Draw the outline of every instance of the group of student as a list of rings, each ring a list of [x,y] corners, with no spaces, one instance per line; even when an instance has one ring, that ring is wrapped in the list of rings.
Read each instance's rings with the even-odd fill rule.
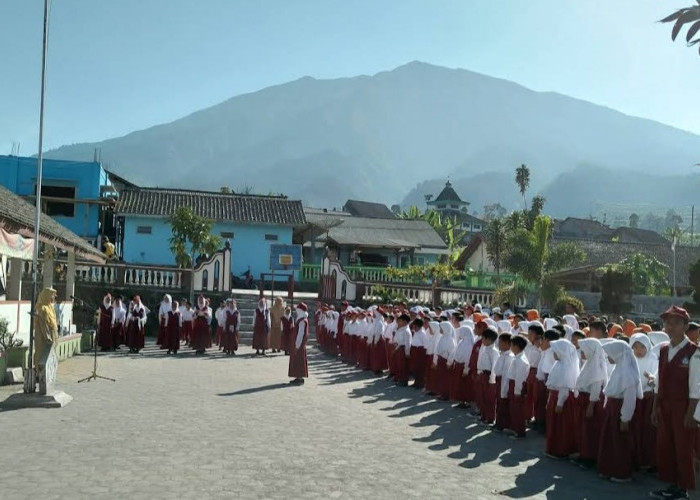
[[[240,315],[235,299],[229,298],[221,302],[216,311],[212,311],[209,300],[202,295],[198,297],[196,307],[192,307],[189,301],[183,300],[181,305],[167,293],[161,301],[158,312],[158,328],[156,342],[161,349],[166,349],[168,355],[176,355],[184,344],[200,355],[215,344],[227,355],[235,355],[239,347]],[[288,374],[292,384],[302,385],[308,376],[306,349],[309,331],[308,324],[308,308],[303,302],[296,305],[296,318],[292,316],[291,309],[281,298],[277,299],[272,309],[268,309],[267,300],[261,296],[253,317],[253,347],[258,355],[271,348],[273,352],[283,352],[290,357]],[[137,353],[145,346],[145,326],[150,310],[143,305],[139,296],[135,295],[126,310],[121,296],[113,298],[108,292],[97,311],[97,343],[103,351],[113,351],[125,344],[132,353]]]
[[[169,354],[176,355],[183,344],[191,347],[198,354],[202,354],[213,345],[211,326],[216,319],[215,342],[224,353],[234,355],[238,347],[240,315],[233,299],[224,300],[214,314],[205,296],[198,296],[197,306],[193,308],[189,301],[183,301],[182,305],[166,293],[159,306],[158,317],[157,344]],[[150,310],[142,304],[140,297],[136,294],[128,306],[128,310],[124,307],[122,296],[116,296],[113,300],[111,295],[107,293],[97,311],[97,342],[103,351],[117,350],[122,345],[126,345],[132,353],[137,353],[145,346],[145,327]]]
[[[378,375],[385,373],[399,385],[406,386],[412,377],[414,387],[471,412],[480,422],[517,440],[525,438],[528,426],[546,434],[545,455],[555,459],[570,459],[583,468],[596,469],[600,476],[616,482],[628,482],[636,470],[656,473],[669,487],[650,493],[653,498],[684,499],[695,486],[694,465],[696,450],[696,430],[700,416],[697,403],[700,396],[700,353],[697,346],[699,328],[684,309],[674,306],[660,316],[663,325],[634,324],[630,319],[619,325],[592,317],[584,320],[571,313],[559,318],[540,318],[537,310],[515,315],[506,304],[489,312],[477,304],[458,310],[430,309],[403,305],[373,306],[364,310],[343,302],[339,312],[331,305],[317,303],[316,334],[319,348],[330,356]]]

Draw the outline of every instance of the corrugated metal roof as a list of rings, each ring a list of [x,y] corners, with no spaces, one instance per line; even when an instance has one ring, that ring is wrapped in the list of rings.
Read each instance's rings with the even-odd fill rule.
[[[79,256],[97,262],[105,262],[104,254],[74,233],[63,226],[47,215],[42,214],[40,221],[40,239],[49,244],[74,252]],[[9,232],[21,232],[24,236],[33,237],[35,226],[35,206],[27,202],[3,186],[0,186],[0,222]]]
[[[301,201],[288,200],[282,197],[230,194],[201,191],[152,188],[138,188],[121,191],[115,210],[116,215],[169,216],[180,207],[187,206],[191,207],[197,215],[217,221],[230,221],[248,223],[270,224],[288,226],[303,226],[306,221]]]
[[[362,217],[357,217],[345,212],[331,212],[319,210],[306,209],[306,218],[309,223],[324,229],[322,237],[328,234],[328,239],[342,245],[349,245],[380,248],[446,249],[447,246],[438,234],[428,222],[423,220],[381,219]],[[333,226],[326,231],[329,226]]]

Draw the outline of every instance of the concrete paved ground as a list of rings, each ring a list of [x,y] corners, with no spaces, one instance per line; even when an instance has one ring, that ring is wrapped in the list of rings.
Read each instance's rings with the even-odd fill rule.
[[[236,358],[223,358],[217,351],[200,358],[186,351],[175,359],[150,346],[139,356],[118,353],[99,356],[99,373],[117,379],[116,383],[101,381],[79,384],[75,381],[91,373],[91,356],[82,355],[59,365],[60,386],[75,399],[64,409],[0,411],[0,499],[57,498],[203,499],[208,498],[419,498],[423,499],[466,498],[631,499],[647,497],[648,490],[659,486],[651,477],[638,476],[633,483],[621,485],[599,479],[594,472],[583,471],[568,462],[557,462],[542,457],[543,439],[533,434],[524,442],[515,442],[477,426],[466,413],[426,397],[411,388],[401,388],[330,360],[310,346],[310,378],[304,387],[289,387],[286,357],[278,355],[255,358],[246,346]],[[0,401],[14,389],[0,388]]]

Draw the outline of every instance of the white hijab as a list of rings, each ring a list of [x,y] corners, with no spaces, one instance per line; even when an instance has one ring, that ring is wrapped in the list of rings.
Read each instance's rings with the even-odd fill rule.
[[[452,357],[452,361],[459,363],[468,363],[473,346],[475,342],[472,328],[465,326],[461,326],[457,331],[459,342]]]
[[[586,360],[576,382],[576,388],[580,391],[588,391],[591,385],[600,382],[603,387],[607,382],[608,376],[606,355],[602,345],[597,338],[587,338],[578,340],[579,348],[585,356]]]
[[[553,318],[545,318],[544,323],[544,329],[547,330],[551,329],[559,323]]]
[[[566,324],[567,325],[571,327],[574,331],[579,330],[579,323],[575,316],[568,314],[570,315],[566,315],[562,318]]]
[[[664,332],[656,331],[658,332],[652,332],[648,333],[648,337],[652,345],[655,346],[660,344],[663,342],[670,342],[670,337]]]
[[[640,379],[642,386],[642,390],[651,389],[648,384],[648,380],[645,376],[645,373],[654,377],[658,371],[658,356],[654,353],[650,339],[645,333],[638,333],[631,336],[628,344],[633,348],[636,343],[642,344],[646,349],[646,355],[642,358],[638,358],[634,356],[637,362],[639,371]]]
[[[440,329],[442,334],[435,350],[435,355],[448,359],[456,347],[456,342],[454,338],[454,327],[447,321],[440,322]]]
[[[638,400],[643,398],[639,368],[631,347],[627,342],[619,340],[615,340],[605,344],[603,348],[606,354],[615,361],[614,367],[604,391],[605,396],[618,398],[631,386],[635,387]]]
[[[430,321],[429,326],[430,336],[428,345],[426,349],[428,354],[434,354],[436,348],[441,336],[440,330],[440,326],[439,322],[435,321]]]
[[[554,362],[547,381],[547,387],[556,390],[564,389],[575,390],[579,372],[579,362],[577,350],[572,343],[564,339],[550,342],[550,348],[554,354],[558,359]]]

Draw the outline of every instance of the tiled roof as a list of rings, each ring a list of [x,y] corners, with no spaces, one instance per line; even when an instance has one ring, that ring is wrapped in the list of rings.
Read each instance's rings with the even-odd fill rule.
[[[614,231],[611,228],[595,220],[570,217],[563,220],[559,220],[555,221],[554,231],[554,235],[561,238],[580,239],[585,239],[608,240]]]
[[[357,217],[345,212],[336,212],[310,209],[306,209],[306,217],[308,222],[323,229],[323,234],[316,239],[320,239],[327,235],[329,239],[340,245],[349,245],[379,248],[404,248],[446,250],[447,246],[430,224],[423,220],[385,219],[379,219],[363,217]]]
[[[373,218],[392,219],[396,219],[396,216],[385,204],[354,200],[348,200],[343,208],[348,212],[355,216]]]
[[[4,187],[0,185],[0,223],[8,232],[18,232],[24,236],[33,238],[35,226],[35,207]],[[40,240],[68,251],[73,251],[79,256],[92,261],[105,262],[105,255],[81,238],[45,214],[42,214],[40,221]]]
[[[288,200],[282,197],[251,195],[229,194],[203,191],[151,188],[124,189],[120,194],[115,211],[116,215],[169,216],[177,209],[184,206],[190,206],[197,215],[216,221],[231,221],[245,223],[269,224],[287,226],[303,226],[306,221],[301,201]]]
[[[471,238],[469,242],[462,251],[456,261],[454,262],[453,267],[456,269],[464,269],[469,259],[476,251],[479,247],[484,241],[484,239],[481,233],[477,233]]]
[[[453,201],[463,203],[463,202],[459,196],[456,192],[452,187],[451,183],[448,181],[443,189],[439,195],[435,199],[430,202],[431,205],[437,202],[449,201]]]
[[[668,240],[655,231],[637,228],[625,227],[618,227],[611,236],[621,242],[642,243],[667,245],[671,243]]]

